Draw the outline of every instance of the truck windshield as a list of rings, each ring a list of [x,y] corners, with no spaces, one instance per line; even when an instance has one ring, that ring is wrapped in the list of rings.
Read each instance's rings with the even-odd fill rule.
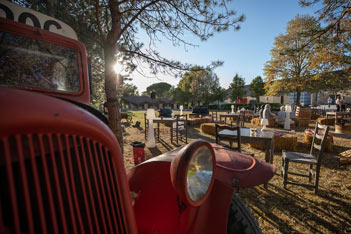
[[[39,40],[24,37],[5,32],[0,32],[0,86],[10,86],[23,87],[54,90],[57,91],[76,92],[80,90],[80,82],[78,64],[78,54],[74,49],[62,46]]]

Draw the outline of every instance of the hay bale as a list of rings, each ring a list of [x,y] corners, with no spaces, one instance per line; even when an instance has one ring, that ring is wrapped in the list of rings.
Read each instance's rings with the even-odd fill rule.
[[[254,126],[261,126],[261,119],[259,118],[254,118],[251,120],[251,124]],[[267,127],[275,127],[277,124],[275,120],[275,118],[270,118],[269,120],[268,118],[268,123]]]
[[[341,124],[335,124],[335,133],[346,134],[351,133],[351,125],[348,123],[347,123],[343,125]]]
[[[277,124],[275,118],[270,118],[269,120],[268,118],[268,123],[267,127],[276,127]]]
[[[274,143],[274,151],[278,151],[278,152],[283,150],[292,151],[296,151],[297,141],[297,137],[295,134],[291,134],[278,132],[274,132],[274,137],[273,135]],[[261,145],[253,144],[249,144],[250,147],[257,149],[265,150],[265,146]]]
[[[253,118],[251,121],[251,125],[256,126],[260,126],[260,119],[258,118]]]
[[[314,134],[314,130],[310,129],[306,129],[304,133],[304,141],[309,147],[311,146]],[[325,147],[325,151],[328,152],[332,152],[333,148],[333,136],[332,136],[328,134],[326,143]],[[316,139],[318,145],[320,142],[320,140],[318,139]]]
[[[316,113],[312,113],[311,116],[311,120],[317,120],[320,116],[320,115]]]
[[[335,118],[328,118],[330,119],[324,118],[319,118],[318,117],[317,122],[323,125],[334,125],[335,123]]]
[[[202,119],[198,118],[190,118],[192,119],[188,119],[187,122],[188,125],[195,125],[201,122],[199,121]]]
[[[351,149],[346,151],[345,151],[341,153],[340,154],[341,158],[340,159],[340,163],[343,164],[351,164]]]
[[[284,150],[289,151],[296,151],[297,141],[297,136],[294,134],[284,134],[282,135],[274,135],[274,150],[276,151],[280,151]]]
[[[202,125],[201,123],[200,129],[202,133],[211,134],[209,135],[214,135],[216,134],[215,123],[203,123]],[[218,124],[221,126],[226,126],[226,124]]]
[[[295,126],[300,127],[308,127],[309,125],[310,119],[306,119],[296,118],[295,120],[294,118],[295,124]]]

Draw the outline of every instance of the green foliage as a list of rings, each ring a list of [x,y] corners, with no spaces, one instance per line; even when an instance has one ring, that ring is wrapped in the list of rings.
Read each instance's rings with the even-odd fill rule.
[[[237,74],[233,77],[233,80],[231,84],[230,83],[231,94],[231,98],[233,102],[237,100],[238,99],[243,99],[246,93],[244,89],[245,85],[245,80]]]
[[[124,83],[119,87],[119,95],[120,97],[127,96],[139,96],[138,89],[134,84]]]
[[[263,96],[265,94],[264,83],[263,78],[262,80],[261,76],[257,76],[257,77],[253,79],[250,85],[250,90],[254,97],[256,97],[256,101],[259,102],[259,96]]]
[[[224,91],[219,88],[219,80],[216,74],[209,70],[198,66],[194,66],[191,71],[185,73],[179,83],[178,87],[181,92],[182,97],[181,100],[185,100],[185,103],[197,103],[201,102],[204,103],[208,103],[215,98],[222,98],[220,92]]]
[[[188,96],[192,94],[182,91],[182,89],[178,88],[172,87],[169,92],[169,95],[173,102],[177,104],[188,104],[190,103],[188,97]]]
[[[214,86],[212,92],[211,101],[213,102],[217,101],[219,103],[220,101],[224,101],[227,97],[227,91],[226,89],[219,86]]]
[[[148,96],[150,96],[152,91],[154,91],[156,93],[156,97],[159,98],[164,98],[169,97],[169,90],[170,90],[172,86],[169,84],[165,82],[161,82],[159,83],[155,83],[147,87],[146,90],[145,94]]]

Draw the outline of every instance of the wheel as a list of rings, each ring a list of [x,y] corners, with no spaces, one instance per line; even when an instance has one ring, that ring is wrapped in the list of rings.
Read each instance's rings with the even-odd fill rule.
[[[258,223],[256,219],[252,214],[247,206],[240,197],[237,193],[235,193],[232,198],[227,226],[227,233],[230,234],[238,233],[253,234],[262,234],[262,233],[258,225]]]

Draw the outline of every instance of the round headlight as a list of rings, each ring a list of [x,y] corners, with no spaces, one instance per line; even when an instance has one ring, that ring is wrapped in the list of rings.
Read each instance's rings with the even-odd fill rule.
[[[203,198],[206,194],[208,190],[212,180],[213,174],[213,157],[210,150],[207,146],[201,146],[195,151],[189,163],[187,174],[187,192],[191,200],[195,202]]]
[[[172,161],[171,166],[171,177],[173,186],[180,197],[184,202],[192,206],[199,206],[205,201],[211,190],[214,181],[215,155],[212,146],[208,142],[202,141],[195,141],[186,146],[181,150],[180,150]]]

